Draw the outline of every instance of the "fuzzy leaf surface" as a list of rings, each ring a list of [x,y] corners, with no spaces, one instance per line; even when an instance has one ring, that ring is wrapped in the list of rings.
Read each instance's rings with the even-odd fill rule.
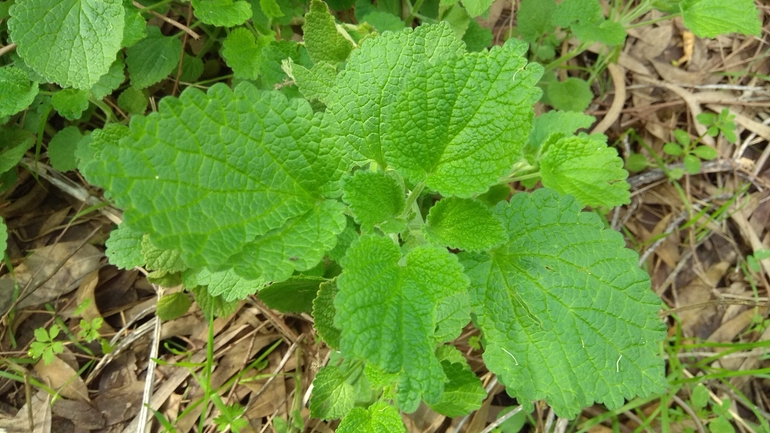
[[[132,85],[140,89],[148,87],[167,77],[177,66],[180,58],[182,47],[181,41],[176,37],[168,37],[163,35],[157,26],[147,26],[147,37],[126,49],[127,56],[125,62],[127,66]]]
[[[354,161],[361,163],[372,160],[384,167],[392,166],[401,174],[414,182],[425,181],[427,186],[445,195],[469,196],[482,192],[510,169],[526,140],[533,116],[532,105],[539,96],[539,91],[534,86],[542,71],[539,65],[525,65],[526,45],[511,40],[503,47],[496,47],[488,52],[465,54],[461,43],[446,24],[422,26],[368,39],[349,58],[345,70],[339,75],[328,105],[328,111],[338,123],[340,140]]]
[[[335,67],[328,63],[318,63],[309,69],[295,63],[290,58],[283,67],[295,82],[303,96],[308,99],[317,99],[323,102],[327,101],[336,78],[337,72]]]
[[[354,175],[346,178],[343,184],[343,198],[350,206],[358,222],[364,227],[370,229],[373,225],[384,222],[397,216],[404,210],[405,204],[404,190],[394,178],[382,172],[357,171]]]
[[[283,313],[296,313],[311,312],[313,308],[313,302],[319,290],[319,285],[326,280],[322,278],[313,276],[295,276],[287,280],[272,284],[260,290],[258,296],[269,308],[277,310]]]
[[[315,321],[314,325],[318,333],[327,345],[331,348],[338,350],[340,346],[340,331],[334,324],[334,318],[336,314],[336,310],[334,304],[334,299],[338,292],[336,282],[330,281],[320,284],[318,293],[316,297],[313,301],[313,316]]]
[[[47,80],[65,87],[88,89],[107,73],[121,45],[125,23],[125,11],[122,0],[27,0],[18,2],[10,9],[11,17],[8,22],[11,38],[18,46],[17,51],[28,65]]]
[[[319,262],[324,252],[333,248],[346,222],[339,202],[324,199],[324,195],[338,189],[339,159],[334,148],[322,146],[318,117],[304,100],[288,100],[279,92],[264,92],[245,82],[232,90],[224,85],[215,85],[206,93],[188,88],[179,98],[163,98],[157,113],[131,118],[130,135],[119,142],[101,143],[96,160],[86,166],[84,172],[89,180],[104,187],[119,206],[125,209],[124,220],[138,230],[151,234],[153,242],[160,248],[179,251],[190,268],[219,270],[232,266],[239,275],[254,280],[266,273],[267,280],[287,279],[294,269],[306,270]],[[260,254],[259,261],[249,259]]]
[[[597,137],[583,135],[575,137],[565,137],[547,146],[540,160],[540,169],[543,185],[559,192],[574,195],[581,204],[595,207],[602,206],[610,208],[630,202],[629,184],[625,180],[629,174],[623,168],[624,164],[614,148],[608,147],[605,141]]]
[[[529,139],[530,145],[537,150],[550,135],[556,133],[561,133],[568,135],[575,133],[578,129],[590,127],[596,119],[592,116],[586,115],[581,112],[553,110],[536,117],[533,122],[533,127]]]
[[[559,416],[572,417],[595,402],[602,402],[610,408],[620,407],[626,398],[648,395],[665,390],[664,362],[659,356],[659,343],[665,336],[665,325],[658,317],[660,299],[651,291],[648,275],[637,267],[637,253],[624,248],[624,241],[620,233],[604,230],[598,215],[581,212],[575,199],[545,188],[531,194],[517,193],[509,203],[500,203],[494,210],[505,222],[510,239],[508,243],[487,253],[462,253],[461,261],[471,280],[471,295],[477,322],[485,337],[484,361],[490,370],[496,373],[511,395],[523,402],[530,402],[544,398]]]
[[[341,351],[353,357],[365,359],[388,373],[400,373],[396,400],[402,411],[411,412],[417,409],[421,398],[429,403],[438,402],[443,390],[444,374],[440,363],[434,354],[434,335],[437,321],[435,306],[455,294],[466,290],[467,279],[455,257],[443,249],[428,246],[418,247],[409,252],[403,260],[399,249],[390,238],[375,236],[364,236],[350,247],[342,263],[344,271],[337,281],[339,292],[333,301],[337,312],[334,323],[341,331]]]
[[[233,0],[192,0],[192,4],[196,15],[201,21],[207,24],[224,27],[230,27],[242,24],[252,17],[252,9],[250,5],[247,1]]]
[[[30,81],[24,71],[14,66],[5,66],[0,69],[0,117],[10,116],[19,112],[27,108],[34,100],[38,93],[39,89],[38,84]]]
[[[603,17],[601,6],[598,0],[563,0],[558,6],[553,16],[552,21],[555,25],[565,28],[577,22],[590,23],[597,21]]]
[[[521,35],[524,40],[531,43],[535,42],[538,38],[555,30],[555,26],[551,21],[553,15],[557,8],[555,0],[522,0],[517,16],[518,27]]]
[[[109,95],[125,81],[125,65],[122,58],[118,58],[110,67],[109,71],[101,77],[98,82],[90,88],[92,96],[98,100],[101,100],[108,95]]]
[[[224,301],[229,302],[235,302],[255,293],[256,293],[265,286],[265,281],[260,279],[256,280],[251,280],[240,277],[232,270],[228,270],[216,272],[212,272],[206,269],[200,270],[188,270],[183,273],[182,278],[186,287],[206,286],[209,296],[220,298]]]
[[[342,421],[337,429],[337,433],[401,433],[406,431],[404,424],[398,411],[392,406],[382,402],[378,402],[366,409],[358,407],[352,409]]]
[[[305,22],[303,25],[304,41],[311,59],[314,63],[325,62],[332,64],[336,64],[345,60],[353,47],[352,41],[345,37],[337,28],[334,17],[331,14],[327,5],[321,0],[313,0],[310,6],[310,10],[305,16]]]
[[[720,34],[737,33],[759,36],[761,32],[761,23],[759,19],[759,15],[753,0],[733,0],[729,1],[713,0],[685,0],[680,3],[684,23],[697,37],[713,38]]]
[[[444,393],[438,403],[431,405],[431,408],[438,413],[451,417],[461,416],[472,412],[480,408],[483,400],[487,394],[478,377],[469,368],[464,358],[461,363],[453,363],[446,360],[442,361],[442,367],[447,379],[445,386]]]
[[[327,365],[320,370],[313,381],[314,387],[309,406],[312,417],[328,420],[340,418],[346,415],[353,408],[355,393],[353,385],[347,382],[342,370],[338,367],[333,365]]]
[[[431,208],[424,227],[426,238],[433,243],[442,246],[469,251],[479,251],[498,246],[507,240],[507,235],[502,224],[487,206],[475,200],[449,197],[440,201]]]
[[[75,154],[79,141],[84,137],[78,128],[74,126],[69,126],[59,131],[50,141],[48,147],[48,154],[52,167],[63,172],[73,170],[77,167]]]
[[[120,224],[117,229],[113,230],[105,244],[106,246],[106,254],[110,263],[122,269],[131,269],[145,264],[144,258],[142,254],[142,245],[143,233],[134,230],[125,224]]]
[[[262,49],[268,43],[264,40],[258,42],[255,38],[252,32],[245,28],[237,28],[231,31],[223,43],[223,49],[222,54],[227,64],[233,71],[235,77],[242,79],[249,79],[253,80],[257,78],[259,74],[259,60]]]
[[[61,115],[69,120],[74,120],[79,119],[84,111],[88,109],[90,92],[88,90],[68,89],[64,89],[57,92],[52,96],[51,101],[53,106]]]

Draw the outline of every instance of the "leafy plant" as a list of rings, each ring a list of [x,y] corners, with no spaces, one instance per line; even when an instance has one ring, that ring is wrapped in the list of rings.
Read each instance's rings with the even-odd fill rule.
[[[672,132],[677,142],[669,142],[664,145],[663,150],[666,154],[676,157],[682,157],[685,169],[691,174],[698,174],[701,170],[701,160],[714,160],[718,155],[717,151],[712,147],[699,144],[700,139],[693,142],[689,134],[685,131],[677,129]],[[681,170],[674,172],[672,169],[671,177],[675,179],[681,178],[682,174]]]
[[[437,412],[456,417],[479,408],[486,392],[461,353],[450,344],[471,322],[480,332],[484,363],[530,413],[535,400],[545,399],[560,417],[573,417],[595,401],[617,409],[628,398],[661,392],[666,384],[659,349],[666,328],[656,315],[661,305],[620,234],[606,229],[598,215],[583,208],[604,210],[630,202],[623,162],[602,134],[577,133],[595,120],[581,113],[592,97],[588,82],[574,77],[559,83],[552,71],[596,41],[606,44],[605,60],[624,43],[626,27],[656,6],[669,13],[663,19],[679,16],[698,33],[733,31],[759,33],[743,0],[726,9],[744,14],[733,24],[715,20],[726,8],[710,0],[613,2],[606,18],[597,0],[522,1],[518,37],[487,50],[493,36],[471,19],[489,9],[489,0],[395,2],[358,0],[337,0],[191,1],[194,21],[170,27],[146,25],[148,11],[179,7],[166,0],[140,9],[118,1],[15,2],[7,12],[9,40],[18,45],[0,69],[0,113],[3,117],[1,173],[9,172],[34,145],[62,172],[75,168],[124,212],[124,220],[106,243],[109,261],[120,268],[146,267],[151,283],[169,287],[184,284],[207,314],[229,315],[237,301],[255,293],[280,311],[313,312],[318,335],[340,356],[318,372],[309,408],[313,417],[342,420],[338,431],[404,431],[399,411],[414,412],[423,401]],[[244,427],[243,407],[225,405],[212,389],[205,393],[219,409],[218,428],[236,431]],[[34,356],[50,359],[61,348],[56,324],[33,343]],[[170,320],[189,308],[189,295],[179,292],[162,299],[158,315]],[[555,59],[555,47],[571,35],[581,40],[574,51]],[[706,157],[701,145],[679,142],[680,155]],[[535,118],[533,106],[544,95],[552,107],[563,108]],[[82,321],[80,338],[95,339],[100,323]],[[539,180],[545,188],[512,194],[508,184],[518,181],[532,188]],[[727,136],[729,117],[703,120]],[[303,44],[291,37],[301,24]],[[340,16],[356,17],[356,23],[339,22]],[[65,125],[53,136],[51,124]],[[192,48],[188,38],[204,39]]]
[[[58,353],[63,353],[63,343],[60,341],[55,341],[59,334],[60,330],[59,326],[54,324],[47,330],[44,328],[36,328],[34,332],[35,340],[31,343],[29,351],[30,356],[35,359],[42,358],[45,364],[50,364]]]

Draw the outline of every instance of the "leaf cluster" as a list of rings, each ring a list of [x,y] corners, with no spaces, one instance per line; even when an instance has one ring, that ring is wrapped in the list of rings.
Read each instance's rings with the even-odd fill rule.
[[[319,338],[339,352],[316,376],[310,410],[313,417],[342,420],[338,431],[405,431],[399,412],[414,412],[422,402],[452,418],[478,409],[487,394],[462,353],[451,344],[468,326],[477,327],[485,365],[528,410],[544,398],[559,416],[572,417],[597,401],[616,409],[628,398],[659,392],[665,383],[658,345],[666,333],[656,314],[660,303],[620,235],[605,228],[596,213],[629,202],[628,172],[605,135],[581,133],[596,120],[581,113],[594,95],[588,82],[574,76],[559,82],[552,70],[593,42],[620,48],[631,21],[652,7],[652,1],[604,14],[597,0],[524,0],[518,13],[518,36],[488,50],[493,35],[474,20],[490,8],[490,0],[395,1],[343,0],[193,0],[186,27],[148,24],[151,10],[186,17],[187,4],[143,2],[144,9],[119,0],[25,0],[0,10],[6,45],[13,41],[17,52],[0,58],[0,180],[4,187],[13,182],[18,162],[34,146],[58,171],[78,171],[124,213],[124,221],[105,244],[110,262],[120,268],[144,267],[152,284],[187,289],[161,298],[157,316],[168,321],[189,310],[190,293],[208,315],[231,315],[239,301],[253,294],[280,312],[313,314]],[[714,18],[726,8],[709,0],[688,0],[662,7],[697,32],[756,31],[743,0],[727,8],[743,15],[731,25]],[[714,153],[678,132],[666,151],[692,168]],[[38,331],[30,351],[48,362],[63,349],[57,325]],[[220,413],[214,421],[221,428],[237,431],[245,426],[242,407],[213,400]],[[700,120],[711,134],[735,135],[727,112]],[[556,59],[555,47],[572,35],[582,42],[577,52]],[[99,321],[82,321],[80,339],[98,339]],[[541,99],[557,109],[536,117],[532,106]],[[519,182],[521,189],[544,188],[513,194],[510,185]],[[355,15],[355,24],[339,20]]]

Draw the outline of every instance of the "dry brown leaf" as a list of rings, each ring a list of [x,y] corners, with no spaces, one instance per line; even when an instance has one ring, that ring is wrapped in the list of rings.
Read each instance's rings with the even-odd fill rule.
[[[723,324],[707,338],[708,341],[721,342],[730,342],[741,332],[752,323],[754,316],[756,313],[752,307],[737,316],[731,319]],[[759,308],[759,314],[763,315],[767,313],[768,309],[767,307]]]
[[[88,394],[88,390],[83,380],[76,371],[72,367],[56,355],[50,364],[46,365],[42,359],[35,364],[34,368],[44,383],[50,387],[59,391],[62,396],[74,400],[85,402],[90,401]]]
[[[25,293],[25,297],[19,301],[15,308],[22,308],[49,302],[73,290],[80,279],[99,268],[101,260],[104,256],[102,252],[92,245],[81,242],[65,242],[41,248],[35,251],[18,266],[13,274],[7,274],[0,277],[0,314],[4,314],[12,305],[12,299],[15,285],[22,289],[29,283],[29,287]]]
[[[630,55],[639,59],[646,59],[651,60],[656,58],[662,54],[672,43],[673,30],[673,26],[669,25],[664,25],[657,27],[646,27],[640,30],[638,35],[639,39],[629,51]]]
[[[712,299],[715,286],[730,268],[730,263],[726,260],[712,266],[703,274],[703,278],[697,277],[687,285],[678,290],[678,308],[705,303]],[[690,337],[694,336],[705,338],[720,326],[717,318],[718,310],[716,306],[707,306],[701,308],[685,309],[679,313],[682,325],[683,335]]]
[[[95,270],[84,277],[75,295],[77,307],[85,302],[87,306],[81,314],[81,317],[87,321],[90,322],[98,318],[103,318],[101,313],[96,305],[94,293],[99,283],[99,270]],[[107,334],[114,331],[112,327],[106,322],[103,322],[99,332],[102,334]]]
[[[62,399],[57,399],[54,404],[52,410],[54,415],[70,420],[80,428],[88,430],[100,429],[106,427],[106,423],[104,418],[100,412],[92,405],[81,401]]]
[[[10,419],[0,419],[0,432],[15,433],[51,433],[52,415],[50,401],[50,395],[41,389],[31,397],[32,410],[32,420],[29,419],[29,411],[26,404],[20,409],[14,418]],[[30,430],[30,421],[33,423],[34,427]]]
[[[144,381],[137,381],[120,388],[112,389],[100,394],[94,399],[94,403],[103,416],[107,426],[115,425],[129,420],[136,417],[140,410],[141,406],[142,394],[144,387]],[[129,431],[136,431],[136,427],[134,429]]]
[[[689,72],[663,62],[651,61],[652,65],[665,82],[695,85],[704,84],[705,74],[700,72]]]

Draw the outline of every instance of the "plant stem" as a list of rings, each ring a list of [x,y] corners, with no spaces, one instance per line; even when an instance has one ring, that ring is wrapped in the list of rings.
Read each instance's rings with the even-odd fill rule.
[[[419,182],[415,187],[409,194],[406,201],[405,208],[405,216],[407,212],[408,213],[416,199],[418,198],[425,186],[425,182]]]
[[[411,6],[410,9],[410,13],[406,20],[406,22],[407,26],[411,24],[415,17],[418,13],[424,2],[424,0],[417,0],[415,4],[416,5]]]
[[[538,172],[534,172],[536,173],[531,173],[519,176],[514,176],[506,178],[498,182],[498,184],[506,184],[519,181],[536,178],[540,177],[540,173]]]
[[[546,65],[545,66],[545,72],[550,71],[557,68],[562,64],[583,53],[587,49],[589,45],[586,43],[582,43],[574,49],[570,51],[563,56]]]
[[[676,13],[674,14],[668,15],[645,21],[633,24],[625,25],[625,28],[628,29],[646,26],[660,22],[672,19],[676,17],[681,16],[681,13]]]

